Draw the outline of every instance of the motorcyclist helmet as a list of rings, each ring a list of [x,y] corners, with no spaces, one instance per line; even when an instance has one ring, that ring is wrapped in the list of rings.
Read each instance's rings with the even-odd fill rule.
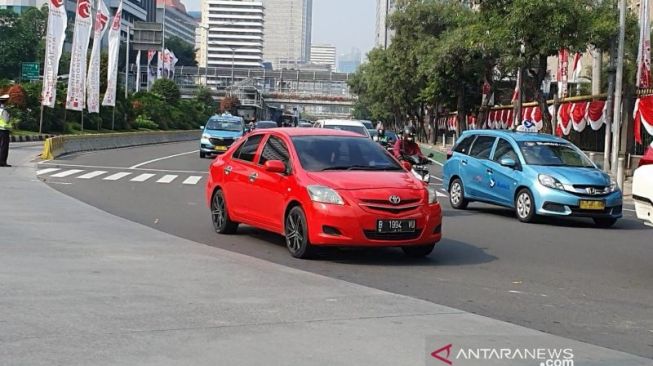
[[[402,138],[407,141],[411,142],[415,140],[415,138],[416,130],[414,126],[407,126],[406,128],[405,126],[403,133]]]

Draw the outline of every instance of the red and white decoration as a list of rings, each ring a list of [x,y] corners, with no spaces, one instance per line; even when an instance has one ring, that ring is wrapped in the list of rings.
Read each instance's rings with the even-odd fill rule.
[[[577,52],[574,56],[573,63],[572,80],[577,83],[580,81],[580,77],[582,70],[582,54]]]
[[[648,88],[652,87],[651,72],[651,52],[650,35],[649,0],[642,0],[640,6],[640,40],[638,56],[637,85],[640,88]],[[642,145],[641,127],[644,126],[644,128],[649,134],[653,135],[653,96],[645,96],[637,99],[635,104],[634,117],[634,127],[635,141]]]
[[[110,15],[109,11],[105,4],[104,0],[99,0],[95,19],[94,32],[94,38],[89,65],[87,80],[87,106],[89,113],[99,113],[100,107],[100,72],[101,50],[101,40],[108,27],[108,22]]]
[[[589,125],[593,131],[599,130],[605,122],[606,113],[607,113],[605,101],[593,101],[591,102],[584,102],[564,103],[559,106],[557,113],[557,119],[556,134],[560,136],[564,135],[566,136],[570,134],[572,129],[577,132],[582,132]]]
[[[475,130],[478,129],[477,121],[477,117],[473,115],[468,115],[466,116],[467,128],[471,130]]]
[[[653,135],[653,96],[644,96],[646,97],[641,97],[636,100],[634,116],[635,116],[635,137],[637,142],[641,144],[642,143],[641,132],[642,125],[649,135]]]
[[[521,122],[530,121],[534,124],[538,131],[542,129],[543,125],[543,119],[541,110],[539,106],[534,106],[528,107],[523,108],[522,113],[522,118]]]
[[[568,79],[569,57],[569,49],[560,49],[558,56],[558,69],[557,78],[558,86],[559,98],[566,98],[568,95]]]
[[[88,49],[93,21],[91,14],[91,4],[89,0],[78,0],[77,4],[71,55],[66,104],[66,109],[78,111],[82,111],[85,107],[87,60]]]
[[[106,89],[102,104],[104,106],[110,106],[115,107],[116,99],[118,65],[120,41],[120,28],[122,17],[122,12],[123,2],[121,1],[119,5],[112,21],[111,28],[109,31],[109,49],[107,75],[108,80]]]
[[[54,108],[56,99],[56,85],[58,74],[59,63],[65,38],[65,31],[67,27],[67,15],[64,4],[64,0],[49,0],[47,28],[45,47],[45,54],[43,75],[42,98],[42,105],[47,107]]]

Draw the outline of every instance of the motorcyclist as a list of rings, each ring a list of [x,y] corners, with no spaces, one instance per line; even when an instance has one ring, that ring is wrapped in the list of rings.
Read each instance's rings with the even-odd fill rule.
[[[389,141],[388,137],[385,133],[385,129],[382,123],[379,122],[377,125],[377,134],[374,138],[374,141],[379,142],[382,146],[386,147]]]
[[[247,128],[247,133],[250,133],[254,131],[255,129],[255,123],[254,121],[250,121]]]
[[[425,161],[427,158],[423,155],[419,146],[415,141],[415,136],[416,132],[415,127],[411,126],[407,126],[404,130],[401,138],[396,141],[393,149],[393,153],[396,158],[401,159],[405,156],[418,156],[420,161]]]

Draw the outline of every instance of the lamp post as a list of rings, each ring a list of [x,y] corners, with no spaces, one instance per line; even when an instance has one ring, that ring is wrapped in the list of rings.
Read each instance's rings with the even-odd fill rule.
[[[209,27],[208,25],[200,24],[199,27],[203,29],[205,33],[205,49],[203,53],[204,64],[205,68],[205,86],[209,87],[208,86],[208,47],[209,31]]]

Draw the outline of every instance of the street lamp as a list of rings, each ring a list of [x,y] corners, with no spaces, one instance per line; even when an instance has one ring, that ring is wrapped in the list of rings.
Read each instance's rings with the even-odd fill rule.
[[[205,86],[209,87],[208,86],[208,49],[209,29],[209,25],[199,24],[200,28],[204,29],[205,35],[205,48],[203,56],[205,68]]]

